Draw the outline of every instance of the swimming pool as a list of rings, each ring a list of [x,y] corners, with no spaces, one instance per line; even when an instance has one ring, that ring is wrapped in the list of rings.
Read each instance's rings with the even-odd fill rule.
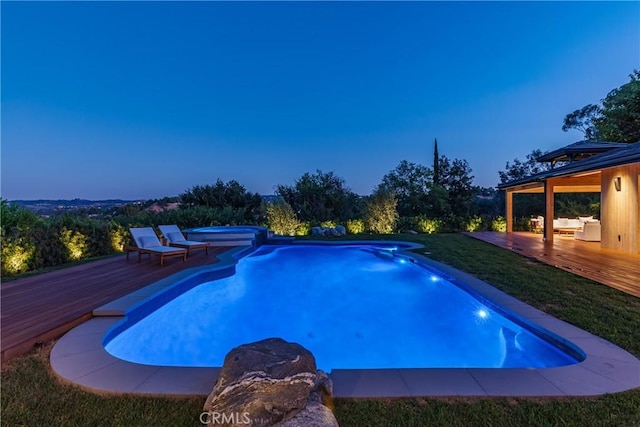
[[[105,349],[114,356],[135,363],[164,366],[221,366],[226,353],[237,345],[275,336],[299,343],[313,352],[320,369],[437,368],[540,368],[572,365],[584,360],[584,355],[578,347],[485,300],[457,280],[387,246],[375,245],[306,245],[263,246],[241,259],[233,275],[200,284],[161,305],[156,298],[150,298],[130,311],[145,311],[145,316],[130,315],[109,330],[104,339]],[[177,282],[174,290],[183,286]]]

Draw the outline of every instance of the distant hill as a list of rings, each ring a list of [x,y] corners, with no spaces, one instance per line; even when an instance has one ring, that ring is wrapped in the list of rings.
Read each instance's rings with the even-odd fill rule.
[[[75,211],[81,209],[88,209],[105,210],[116,207],[134,203],[141,203],[145,201],[137,200],[124,200],[120,199],[98,200],[74,199],[72,200],[61,199],[57,200],[13,200],[8,202],[17,205],[21,207],[26,208],[40,215],[50,215],[56,213],[61,213]]]
[[[75,199],[70,200],[66,199],[52,200],[40,199],[38,200],[12,200],[8,202],[17,205],[21,207],[26,208],[40,215],[45,216],[62,213],[76,211],[82,209],[98,211],[105,211],[115,207],[118,207],[130,204],[145,204],[148,200],[129,200],[117,199],[97,200]],[[270,195],[263,195],[262,197],[265,202],[270,202],[275,200],[278,196]]]

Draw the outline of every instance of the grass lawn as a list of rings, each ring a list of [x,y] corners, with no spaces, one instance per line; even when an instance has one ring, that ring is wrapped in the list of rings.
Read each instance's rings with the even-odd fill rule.
[[[458,234],[429,235],[357,236],[361,238],[408,240],[424,244],[426,248],[417,251],[433,259],[470,273],[500,289],[546,312],[615,343],[640,357],[640,299],[477,240]],[[541,426],[566,425],[575,426],[640,426],[640,390],[592,398],[451,398],[355,400],[351,399],[335,399],[334,412],[341,426]],[[1,385],[2,425],[108,425],[141,426],[146,425],[197,426],[204,398],[178,399],[125,396],[101,396],[87,393],[75,387],[58,383],[52,376],[48,363],[51,343],[27,355],[3,364]]]

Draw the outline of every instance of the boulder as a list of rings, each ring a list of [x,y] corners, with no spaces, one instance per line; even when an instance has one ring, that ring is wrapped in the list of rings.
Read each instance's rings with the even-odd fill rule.
[[[346,235],[346,229],[345,227],[341,225],[337,225],[335,228],[335,229],[339,235],[343,236]]]
[[[332,411],[328,406],[333,407],[333,388],[332,381],[324,371],[318,370],[314,386],[308,398],[307,405],[291,419],[276,424],[277,427],[338,427],[339,425]]]
[[[209,419],[218,420],[215,424],[227,426],[242,425],[249,419],[253,425],[270,426],[290,419],[305,408],[311,392],[317,389],[324,393],[327,387],[322,377],[317,374],[315,360],[312,354],[299,344],[287,342],[279,338],[271,338],[258,342],[242,345],[231,350],[226,357],[218,379],[204,406],[204,411],[208,413]],[[320,413],[321,409],[311,409],[315,413]]]
[[[320,227],[315,226],[317,227],[312,227],[311,230],[312,235],[322,235],[324,234],[324,230]]]
[[[334,237],[339,235],[339,234],[335,228],[330,227],[326,227],[322,229],[325,236],[332,236]]]
[[[327,407],[320,403],[314,402],[309,402],[306,407],[292,418],[286,421],[276,424],[277,427],[338,427],[339,425],[332,411]]]

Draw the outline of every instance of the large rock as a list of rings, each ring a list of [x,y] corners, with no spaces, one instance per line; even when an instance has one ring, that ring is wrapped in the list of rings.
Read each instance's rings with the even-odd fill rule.
[[[305,407],[311,392],[318,387],[315,359],[311,353],[299,344],[287,342],[279,338],[271,338],[265,340],[236,347],[227,354],[218,379],[212,392],[205,402],[204,411],[209,413],[210,420],[217,420],[216,425],[233,426],[246,425],[249,419],[252,425],[269,426],[292,418]]]
[[[309,402],[305,408],[290,419],[277,424],[276,427],[340,427],[332,411],[328,407],[316,402]]]

